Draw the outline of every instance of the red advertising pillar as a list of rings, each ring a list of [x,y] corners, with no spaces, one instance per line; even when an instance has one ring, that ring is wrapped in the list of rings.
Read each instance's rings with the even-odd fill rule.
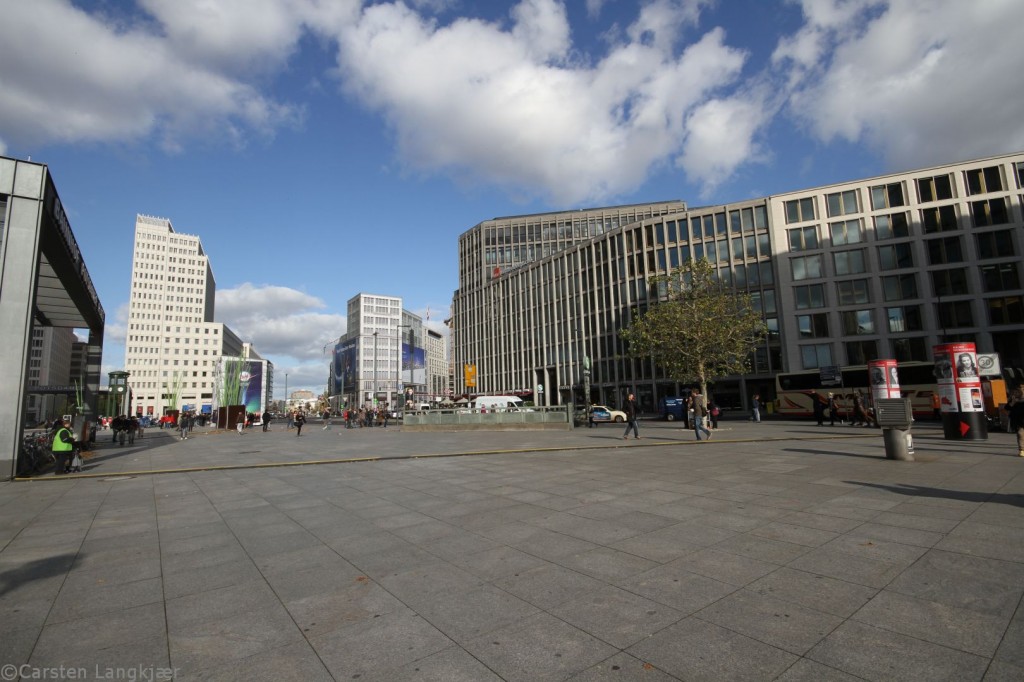
[[[965,342],[937,345],[933,347],[937,392],[940,398],[940,410],[942,415],[944,436],[946,440],[987,440],[988,436],[975,343]]]

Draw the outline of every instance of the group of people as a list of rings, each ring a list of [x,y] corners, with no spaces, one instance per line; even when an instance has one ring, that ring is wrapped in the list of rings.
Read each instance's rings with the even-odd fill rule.
[[[391,417],[391,413],[387,405],[383,404],[377,407],[351,408],[346,408],[341,411],[340,415],[347,429],[378,426],[387,427]],[[287,420],[287,430],[295,428],[297,437],[301,436],[301,430],[309,418],[303,410],[296,410],[288,413]],[[324,409],[319,415],[323,431],[331,426],[331,419],[334,414],[328,409]],[[263,416],[263,430],[266,431],[271,418],[266,412]]]
[[[686,399],[687,413],[689,417],[689,426],[693,428],[697,440],[711,440],[713,433],[713,429],[718,429],[718,420],[721,411],[718,405],[712,400],[707,400],[696,387]],[[628,439],[631,431],[636,439],[640,439],[638,424],[639,409],[634,394],[630,392],[623,406],[623,411],[626,416],[626,429],[622,439]]]
[[[113,418],[110,423],[110,427],[112,431],[112,442],[118,442],[122,447],[127,440],[129,445],[133,444],[136,437],[142,438],[144,434],[144,429],[138,417],[134,416],[120,415]]]
[[[818,426],[823,426],[827,414],[830,421],[830,426],[834,426],[837,420],[842,424],[846,424],[846,416],[842,413],[838,400],[834,393],[830,392],[825,396],[815,391],[812,396],[814,415]],[[849,415],[851,426],[861,426],[870,427],[875,425],[875,420],[867,405],[864,395],[860,390],[856,390],[853,395],[852,404],[852,409]]]

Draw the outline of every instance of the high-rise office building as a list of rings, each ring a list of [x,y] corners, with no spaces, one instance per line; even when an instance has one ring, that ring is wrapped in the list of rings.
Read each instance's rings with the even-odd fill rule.
[[[544,405],[580,400],[584,358],[592,361],[591,402],[617,404],[632,390],[645,410],[654,410],[659,398],[678,394],[681,386],[650,359],[630,357],[619,335],[638,311],[658,302],[652,279],[691,259],[708,258],[722,283],[749,293],[768,327],[768,336],[752,355],[749,375],[719,378],[714,389],[720,405],[746,406],[752,391],[771,398],[776,373],[863,364],[877,358],[930,361],[933,344],[956,341],[973,341],[980,352],[996,352],[1011,373],[1024,366],[1024,291],[1021,274],[1024,245],[1024,152],[806,189],[747,201],[690,209],[681,202],[497,218],[474,226],[459,238],[459,286],[453,298],[451,323],[457,394],[520,394]]]
[[[139,215],[136,220],[126,344],[125,370],[130,373],[131,411],[142,416],[159,417],[171,410],[188,409],[206,413],[212,409],[221,356],[240,356],[243,342],[229,328],[213,320],[216,286],[211,266],[198,236],[176,233],[169,219]]]

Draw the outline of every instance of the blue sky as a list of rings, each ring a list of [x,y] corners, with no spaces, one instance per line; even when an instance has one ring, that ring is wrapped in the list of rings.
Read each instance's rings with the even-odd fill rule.
[[[322,348],[345,331],[345,301],[358,292],[396,295],[440,330],[457,283],[457,237],[479,222],[496,216],[679,198],[698,206],[1024,149],[1024,92],[1016,85],[1024,68],[1024,49],[1011,28],[1024,25],[1024,4],[1017,0],[576,0],[363,2],[356,0],[34,0],[5,2],[0,27],[0,153],[49,165],[107,314],[103,372],[122,367],[134,220],[138,212],[169,218],[177,231],[201,236],[218,281],[217,321],[225,322],[289,375],[289,387],[322,390],[327,359]]]

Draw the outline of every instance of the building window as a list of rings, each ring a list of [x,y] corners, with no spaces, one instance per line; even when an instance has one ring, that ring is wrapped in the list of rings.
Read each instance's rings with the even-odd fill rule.
[[[874,219],[875,232],[876,240],[889,239],[909,236],[910,232],[909,227],[909,223],[906,212],[893,214],[876,216]]]
[[[921,210],[923,230],[927,234],[945,231],[950,231],[957,230],[959,226],[956,211],[953,205],[925,208]]]
[[[873,210],[903,206],[905,205],[903,187],[903,183],[891,183],[891,184],[875,186],[871,188],[871,202]]]
[[[841,314],[844,332],[847,336],[864,335],[868,335],[876,333],[871,310],[865,309],[866,310],[844,311]]]
[[[833,246],[838,246],[859,243],[862,241],[861,232],[861,220],[848,220],[830,224],[832,242]]]
[[[949,199],[953,199],[952,183],[949,174],[945,175],[918,179],[917,182],[919,199],[920,203],[924,203]]]
[[[797,321],[798,333],[801,338],[820,338],[829,336],[828,325],[828,318],[827,313],[817,313],[815,314],[801,315],[797,316]]]
[[[986,302],[988,309],[990,324],[994,325],[1019,324],[1024,317],[1024,299],[1020,296],[1010,296],[1010,297],[987,299]]]
[[[812,285],[795,286],[793,290],[796,308],[801,309],[820,308],[825,306],[824,295],[824,286],[821,284],[810,284]]]
[[[807,226],[807,227],[788,229],[790,251],[800,251],[819,248],[816,226]]]
[[[800,346],[801,352],[802,363],[804,369],[814,369],[833,365],[831,344],[814,344]]]
[[[942,328],[973,327],[973,316],[971,308],[970,301],[946,301],[937,304],[938,319]]]
[[[1012,237],[1012,230],[1003,230],[999,231],[980,233],[976,234],[979,258],[985,259],[1016,255]]]
[[[914,262],[912,248],[910,243],[900,243],[898,244],[886,245],[878,247],[879,259],[879,265],[882,270],[888,270],[913,267]]]
[[[934,265],[962,262],[963,256],[960,237],[952,237],[929,240],[927,244],[929,259],[929,264]]]
[[[979,169],[972,169],[965,172],[966,183],[968,194],[972,195],[1002,191],[1004,188],[1000,166],[993,166]]]
[[[845,343],[848,363],[852,365],[862,365],[878,358],[877,340],[864,340],[862,341],[854,341]]]
[[[1018,188],[1024,188],[1024,162],[1019,162],[1014,165],[1015,173],[1017,178],[1017,182]]]
[[[931,271],[933,290],[937,296],[941,296],[956,295],[968,293],[968,286],[966,272],[965,268],[957,268],[953,269]]]
[[[856,190],[848,190],[846,191],[833,193],[826,196],[828,217],[834,217],[851,214],[859,212]]]
[[[848,305],[869,303],[870,299],[869,288],[867,279],[860,279],[837,282],[836,285],[839,305]]]
[[[797,281],[806,279],[819,278],[822,276],[822,260],[821,255],[813,255],[811,256],[796,257],[791,259],[792,275],[792,280]]]
[[[978,201],[970,203],[975,227],[982,227],[993,225],[1005,224],[1009,222],[1009,213],[1007,207],[1005,198],[996,198],[992,199]]]
[[[920,306],[905,306],[889,308],[886,309],[888,322],[888,328],[890,333],[898,333],[923,330],[923,324]]]
[[[892,339],[891,343],[893,356],[898,362],[927,361],[932,359],[928,351],[926,344],[926,339],[922,337],[913,337],[911,338]]]
[[[1014,262],[980,266],[984,291],[988,292],[1014,290],[1020,288],[1020,280],[1018,275],[1017,264]]]
[[[888,276],[881,278],[884,299],[887,301],[898,301],[917,298],[918,294],[917,278],[916,274],[903,274],[905,275]]]
[[[809,197],[801,199],[785,201],[786,223],[789,224],[814,220],[816,216],[815,210],[814,197]]]
[[[835,270],[836,275],[842,275],[857,274],[865,272],[865,268],[864,249],[835,253],[833,255]]]

